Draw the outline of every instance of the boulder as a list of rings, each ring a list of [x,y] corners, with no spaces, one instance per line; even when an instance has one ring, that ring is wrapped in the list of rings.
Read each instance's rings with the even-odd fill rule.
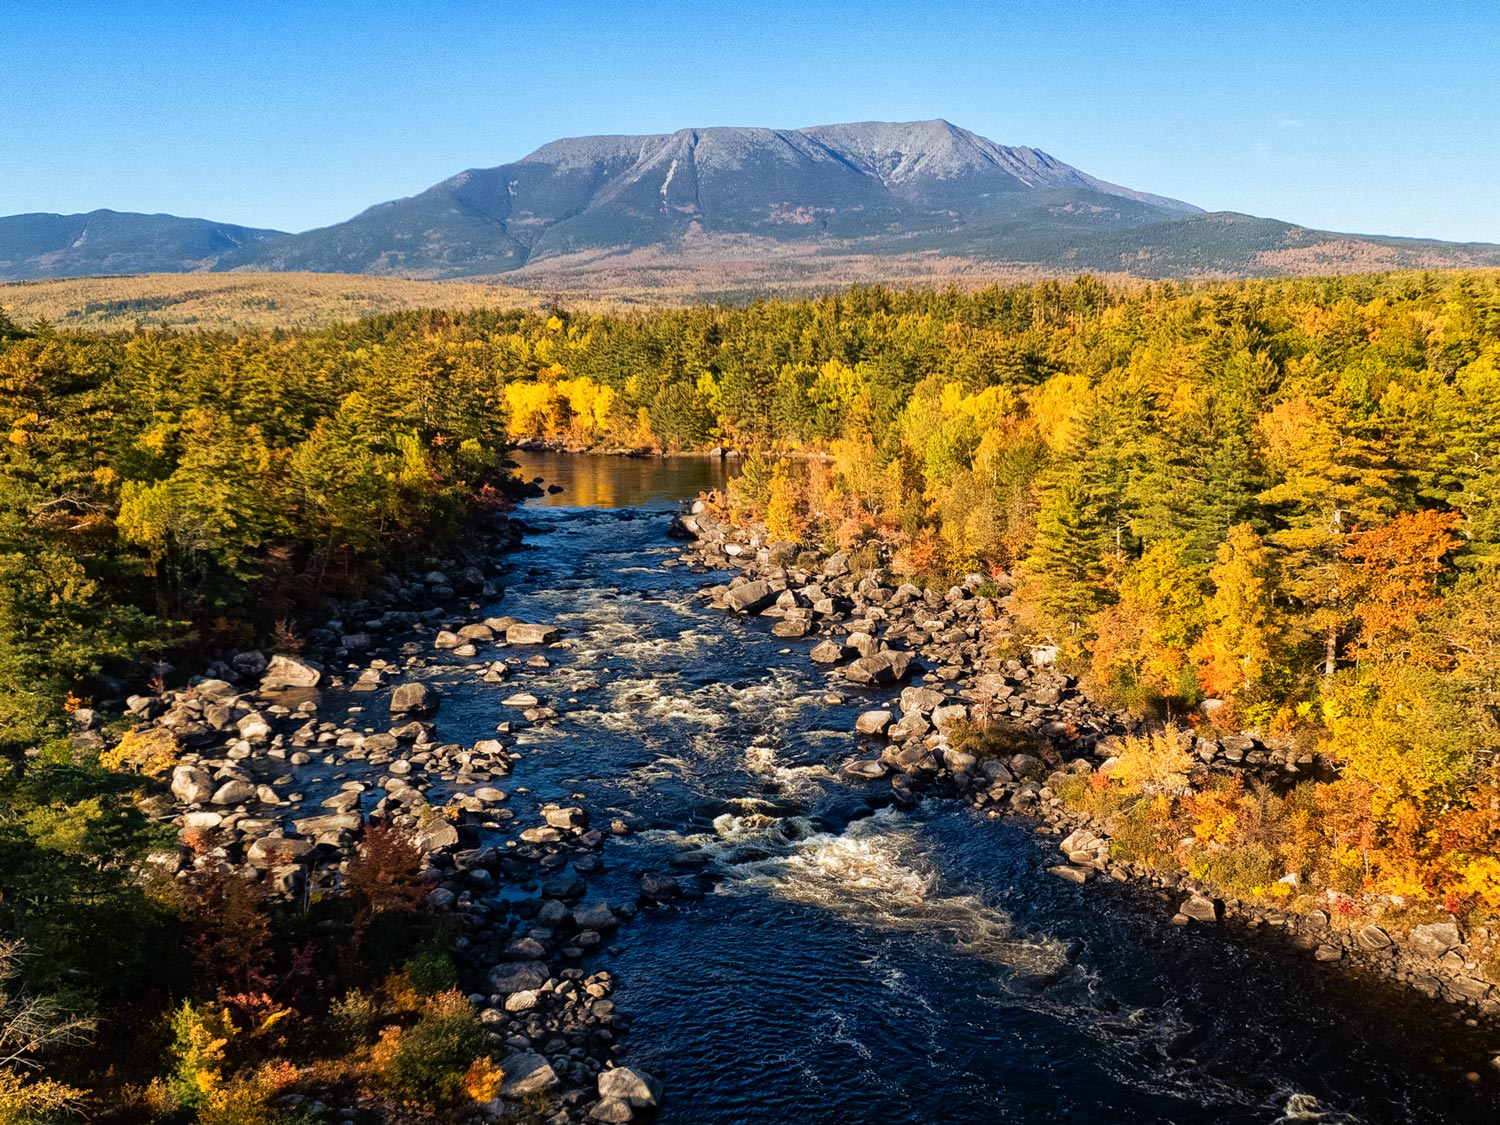
[[[561,629],[551,625],[527,623],[516,623],[507,627],[504,634],[507,643],[515,645],[540,645],[551,644],[560,638],[562,634]]]
[[[536,1007],[539,1001],[540,994],[538,990],[528,989],[511,993],[504,1001],[504,1010],[508,1012],[520,1012],[529,1011]]]
[[[256,786],[250,782],[237,779],[233,779],[223,783],[213,794],[211,800],[213,804],[222,805],[234,805],[254,798],[256,793]]]
[[[966,720],[968,716],[968,707],[963,704],[952,704],[935,708],[930,717],[933,724],[939,731],[945,732],[956,723]]]
[[[438,697],[436,691],[428,684],[417,682],[409,682],[398,685],[394,690],[390,702],[391,714],[425,713],[436,709],[438,705]]]
[[[815,663],[824,664],[837,664],[846,658],[847,650],[843,645],[831,640],[825,640],[811,650],[810,657]]]
[[[600,903],[576,909],[572,912],[573,923],[581,930],[592,930],[603,934],[618,927],[618,920],[612,910],[606,904]]]
[[[320,843],[337,843],[346,834],[358,831],[363,823],[361,816],[355,812],[322,815],[294,820],[294,828],[299,835],[311,838]]]
[[[282,865],[302,860],[312,851],[315,845],[309,840],[276,836],[267,836],[254,840],[246,850],[247,860],[253,865],[262,867]]]
[[[885,710],[872,710],[861,713],[856,721],[855,728],[857,733],[866,735],[877,736],[884,735],[890,727],[893,719],[892,711]]]
[[[900,695],[900,704],[902,711],[908,714],[915,713],[927,713],[943,705],[945,698],[940,692],[929,688],[913,686],[903,689]]]
[[[173,770],[171,782],[171,791],[181,801],[188,804],[198,804],[210,801],[215,794],[215,785],[209,772],[197,766],[184,764],[178,766]]]
[[[1079,884],[1087,883],[1096,875],[1092,868],[1068,864],[1051,866],[1046,869],[1049,873],[1065,880]]]
[[[628,1102],[612,1098],[602,1098],[591,1109],[588,1116],[588,1121],[604,1123],[602,1125],[623,1125],[636,1119],[635,1111]]]
[[[1198,894],[1194,894],[1180,906],[1180,913],[1190,919],[1206,923],[1217,923],[1222,918],[1222,904],[1217,900]]]
[[[873,780],[884,776],[886,772],[886,765],[879,759],[847,761],[842,770],[847,776]]]
[[[278,654],[272,657],[261,680],[261,687],[265,689],[292,688],[312,688],[318,685],[322,677],[322,668],[315,663],[290,656]]]
[[[560,829],[587,829],[589,822],[589,817],[586,811],[578,807],[567,807],[545,806],[542,810],[544,820],[549,826]]]
[[[623,1101],[638,1109],[655,1107],[659,1105],[662,1093],[660,1084],[649,1074],[627,1067],[615,1067],[599,1072],[598,1089],[601,1097]]]
[[[491,972],[489,982],[491,991],[504,997],[516,992],[540,989],[547,981],[550,975],[547,965],[539,960],[497,965]]]
[[[766,580],[755,580],[731,589],[724,597],[724,605],[733,612],[742,613],[755,613],[771,605],[776,599],[778,593]]]
[[[508,1052],[503,1063],[504,1079],[500,1089],[501,1098],[518,1098],[540,1094],[553,1089],[559,1085],[559,1078],[551,1065],[542,1055],[531,1052]]]
[[[888,650],[861,657],[844,668],[845,677],[851,682],[859,684],[880,684],[897,682],[907,677],[911,673],[912,659],[910,653]]]
[[[1384,929],[1377,925],[1369,924],[1357,932],[1355,940],[1359,947],[1366,952],[1376,952],[1387,948],[1393,944],[1391,939]]]
[[[919,712],[905,713],[902,718],[889,729],[888,734],[893,742],[902,742],[914,738],[922,738],[930,732],[931,728],[925,717]]]
[[[1456,924],[1449,922],[1419,925],[1411,929],[1409,936],[1409,946],[1418,955],[1436,960],[1462,943],[1462,936]]]
[[[272,729],[268,721],[258,712],[252,712],[241,717],[236,724],[239,736],[248,742],[257,743],[268,741],[272,733]]]
[[[456,826],[446,820],[433,816],[413,834],[413,845],[423,853],[438,851],[456,846],[460,840]]]
[[[669,900],[678,896],[680,889],[678,882],[674,877],[648,873],[642,876],[640,896],[643,900],[660,902]]]

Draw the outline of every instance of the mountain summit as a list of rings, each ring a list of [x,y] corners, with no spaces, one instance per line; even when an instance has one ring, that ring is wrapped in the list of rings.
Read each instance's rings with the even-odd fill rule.
[[[789,129],[705,128],[642,136],[589,136],[555,141],[511,164],[464,171],[412,197],[381,203],[342,223],[294,235],[152,216],[114,216],[112,213],[0,218],[0,277],[68,277],[138,268],[163,271],[232,269],[381,274],[419,278],[506,276],[510,283],[546,288],[719,290],[849,281],[1062,274],[1086,270],[1142,276],[1252,276],[1422,266],[1500,266],[1500,247],[1322,233],[1271,219],[1204,211],[1188,203],[1106,182],[1034,148],[1004,146],[940,119],[907,123],[870,122]],[[110,238],[97,251],[79,232],[98,228],[98,216],[109,214]]]
[[[705,254],[746,248],[746,239],[806,251],[817,249],[881,254],[931,249],[1002,222],[1114,230],[1199,211],[1190,204],[1117,186],[1094,178],[1036,149],[1003,147],[943,120],[912,123],[867,123],[784,130],[757,128],[686,129],[659,135],[582,137],[551,142],[512,165],[466,171],[410,198],[379,205],[346,222],[252,249],[233,263],[283,269],[396,272],[432,277],[502,272],[578,254],[645,250]]]

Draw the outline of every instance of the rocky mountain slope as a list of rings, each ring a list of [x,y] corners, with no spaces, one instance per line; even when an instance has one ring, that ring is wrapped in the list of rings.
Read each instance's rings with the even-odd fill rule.
[[[871,122],[797,129],[713,128],[645,136],[601,136],[558,140],[509,165],[465,171],[412,197],[381,203],[340,224],[292,235],[192,220],[98,212],[85,216],[26,215],[0,219],[0,279],[147,271],[247,270],[391,275],[427,279],[505,275],[508,284],[559,290],[689,289],[704,292],[867,280],[951,280],[977,269],[997,277],[1097,272],[1139,276],[1243,276],[1402,268],[1500,266],[1500,246],[1337,234],[1235,213],[1207,214],[1189,203],[1107,183],[1034,148],[1002,146],[943,120],[906,123]]]

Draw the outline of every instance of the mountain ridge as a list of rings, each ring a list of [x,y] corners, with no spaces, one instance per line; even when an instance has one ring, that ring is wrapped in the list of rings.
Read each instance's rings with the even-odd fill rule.
[[[378,203],[342,222],[294,234],[172,216],[103,212],[82,216],[29,215],[0,218],[0,278],[78,277],[100,272],[297,271],[436,279],[493,277],[538,288],[561,280],[586,288],[589,274],[649,258],[651,284],[678,284],[726,265],[772,286],[778,276],[843,275],[830,264],[858,259],[866,281],[928,259],[1055,273],[1083,270],[1137,276],[1255,276],[1312,269],[1500,266],[1500,246],[1337,233],[1231,212],[1206,212],[1191,203],[1101,180],[1034,147],[1001,145],[941,118],[914,122],[861,122],[800,128],[712,127],[642,135],[603,135],[558,139],[508,164],[464,170],[410,196]],[[78,236],[80,220],[105,232],[102,242]]]

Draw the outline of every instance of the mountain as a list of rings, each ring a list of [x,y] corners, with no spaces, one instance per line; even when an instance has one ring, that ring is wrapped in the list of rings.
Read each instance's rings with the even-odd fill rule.
[[[14,280],[131,273],[184,272],[211,268],[227,255],[268,240],[286,237],[285,232],[258,229],[162,214],[143,214],[98,210],[84,214],[69,215],[37,213],[0,217],[0,277]]]
[[[411,198],[381,204],[344,223],[250,248],[227,259],[225,265],[341,272],[396,272],[425,277],[464,276],[536,267],[571,255],[661,249],[699,257],[752,245],[806,252],[906,253],[941,249],[971,233],[991,240],[1008,225],[1086,230],[1127,229],[1199,210],[1185,203],[1122,188],[1087,175],[1035,149],[1003,147],[943,121],[902,124],[869,123],[790,130],[751,128],[690,129],[664,135],[587,137],[552,142],[512,165],[466,171]]]
[[[646,136],[601,136],[558,140],[509,165],[465,171],[414,196],[375,205],[344,223],[291,235],[157,216],[18,216],[0,221],[0,277],[41,277],[135,270],[247,270],[392,275],[423,280],[504,275],[506,283],[542,290],[676,290],[727,294],[868,280],[910,281],[1069,274],[1083,270],[1141,276],[1247,276],[1411,267],[1500,266],[1500,247],[1331,233],[1236,213],[1206,213],[1189,203],[1107,183],[1034,148],[1003,146],[942,120],[912,123],[862,123],[797,129],[709,128]]]

